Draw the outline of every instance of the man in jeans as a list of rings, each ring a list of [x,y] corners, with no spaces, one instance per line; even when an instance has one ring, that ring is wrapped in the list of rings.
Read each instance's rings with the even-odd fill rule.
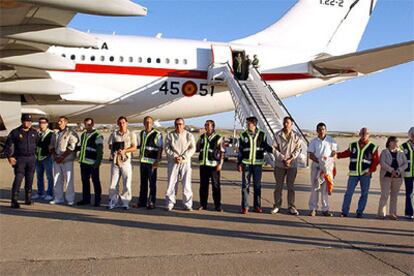
[[[38,119],[39,126],[38,139],[36,149],[36,164],[37,186],[37,194],[32,195],[32,199],[43,199],[49,201],[53,200],[53,161],[50,153],[50,149],[51,139],[54,132],[48,128],[49,122],[47,118],[43,117]],[[46,174],[47,181],[48,183],[46,195],[44,189],[44,175]]]
[[[408,136],[409,140],[402,144],[401,148],[405,155],[408,161],[408,166],[404,173],[405,188],[406,192],[405,215],[409,220],[414,218],[413,208],[414,198],[413,188],[414,176],[414,127],[409,128]]]
[[[253,177],[254,197],[254,211],[257,213],[262,213],[263,211],[261,207],[261,190],[262,168],[265,162],[265,157],[264,159],[265,152],[272,152],[272,147],[267,142],[265,133],[257,127],[257,117],[249,117],[247,120],[247,130],[241,133],[239,141],[239,153],[238,157],[237,170],[242,173],[242,191],[241,214],[247,214],[249,210],[248,197],[251,180]]]
[[[301,148],[299,135],[292,130],[292,127],[294,122],[291,117],[285,117],[283,121],[283,129],[277,132],[274,140],[273,149],[275,158],[274,175],[276,183],[274,194],[274,207],[271,213],[274,214],[278,213],[282,205],[282,192],[285,179],[287,184],[288,192],[288,210],[291,215],[299,215],[295,205],[295,195],[294,184],[297,173],[297,168],[296,159],[301,152]]]
[[[379,163],[378,146],[369,141],[370,135],[368,128],[362,128],[360,131],[360,139],[350,144],[349,148],[343,152],[337,154],[337,159],[346,158],[350,158],[349,171],[349,175],[346,193],[345,192],[341,217],[346,217],[348,216],[353,194],[358,183],[360,181],[361,189],[361,195],[358,203],[357,218],[362,218],[365,207],[367,203],[368,195],[372,174],[376,169]]]

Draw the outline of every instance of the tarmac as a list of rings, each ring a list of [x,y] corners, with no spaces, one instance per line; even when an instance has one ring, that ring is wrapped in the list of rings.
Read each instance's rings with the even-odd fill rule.
[[[250,213],[246,215],[240,214],[241,188],[241,175],[235,171],[235,160],[226,161],[222,175],[222,191],[223,213],[215,212],[212,204],[207,211],[184,211],[180,200],[173,212],[167,212],[162,208],[167,176],[166,163],[162,163],[159,169],[157,199],[158,209],[107,210],[104,206],[97,208],[89,206],[83,207],[62,205],[56,206],[38,200],[33,206],[23,206],[17,210],[9,208],[10,188],[14,173],[5,159],[0,161],[0,275],[166,275],[351,275],[414,275],[414,221],[403,218],[405,195],[404,184],[401,189],[398,204],[398,214],[402,217],[397,221],[376,219],[380,190],[378,173],[374,174],[364,218],[357,219],[354,212],[347,218],[339,218],[342,201],[346,186],[348,160],[337,161],[338,172],[330,204],[334,217],[308,217],[309,181],[309,169],[300,169],[296,182],[296,203],[301,216],[288,215],[285,208],[276,216],[269,213],[273,203],[274,180],[272,170],[263,172],[262,195],[263,214]],[[103,189],[103,204],[107,203],[109,179],[109,163],[105,162],[101,168],[101,178]],[[199,174],[198,167],[194,161],[193,175],[194,208],[198,207]],[[133,194],[135,203],[139,190],[139,165],[134,161]],[[81,186],[79,168],[76,164],[75,185],[77,201],[81,196]],[[351,212],[355,211],[359,195],[358,187],[352,202]],[[350,141],[341,137],[340,145],[345,145]],[[287,193],[285,189],[283,206],[286,207]],[[178,198],[182,198],[180,188]]]

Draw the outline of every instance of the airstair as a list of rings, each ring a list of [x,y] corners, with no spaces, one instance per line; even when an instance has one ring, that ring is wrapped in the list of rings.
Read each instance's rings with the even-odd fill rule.
[[[245,126],[246,118],[254,115],[258,120],[258,127],[265,131],[269,145],[272,145],[276,133],[283,128],[283,118],[287,116],[292,117],[287,109],[270,85],[268,85],[256,68],[251,66],[248,79],[243,81],[235,79],[230,63],[214,63],[210,65],[208,76],[211,85],[227,85],[231,93],[232,98],[236,108],[237,116],[242,126]],[[297,160],[298,167],[308,167],[307,149],[309,142],[300,128],[295,122],[293,129],[301,138],[301,142],[302,150]],[[272,165],[274,164],[274,156],[267,154],[267,162]]]

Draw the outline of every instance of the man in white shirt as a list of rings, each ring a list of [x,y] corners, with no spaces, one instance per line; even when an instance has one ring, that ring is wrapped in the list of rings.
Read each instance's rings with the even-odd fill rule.
[[[133,152],[137,150],[137,138],[135,133],[128,130],[128,122],[126,117],[120,116],[117,121],[119,129],[113,132],[109,138],[109,147],[111,151],[111,178],[109,192],[109,200],[108,209],[114,209],[118,204],[120,198],[122,200],[122,209],[129,210],[129,204],[132,198],[131,183],[132,185],[132,166],[131,161]],[[118,183],[121,176],[123,181],[123,187],[122,192],[120,192]]]
[[[310,208],[309,216],[315,216],[318,209],[319,193],[320,191],[321,196],[322,214],[325,216],[332,216],[332,213],[329,212],[328,191],[328,187],[326,181],[320,183],[319,177],[321,173],[321,164],[330,158],[334,158],[337,150],[337,144],[334,139],[330,136],[326,135],[327,131],[325,123],[319,123],[317,126],[317,130],[318,136],[311,141],[309,145],[308,150],[309,156],[312,161],[311,172],[311,193],[309,201],[309,210]]]
[[[193,200],[193,196],[191,184],[191,158],[194,154],[196,150],[195,139],[191,133],[185,130],[185,126],[184,119],[178,117],[175,121],[175,130],[169,133],[166,138],[165,144],[165,149],[168,161],[168,186],[165,198],[166,200],[166,210],[171,211],[176,203],[176,196],[178,188],[179,179],[181,178],[183,186],[183,201],[186,211],[192,211]]]

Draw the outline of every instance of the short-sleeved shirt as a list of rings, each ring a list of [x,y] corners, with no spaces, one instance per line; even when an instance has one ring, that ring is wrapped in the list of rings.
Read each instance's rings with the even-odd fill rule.
[[[322,157],[327,157],[331,156],[332,152],[333,151],[337,151],[337,144],[335,140],[330,136],[326,135],[324,139],[322,140],[318,137],[312,139],[310,143],[308,148],[308,152],[314,154],[316,158],[320,159]]]
[[[137,141],[137,138],[136,133],[128,130],[123,134],[120,133],[119,130],[116,130],[110,135],[108,143],[111,147],[113,144],[113,143],[120,142],[124,142],[124,148],[126,149],[132,146],[132,145],[136,145]],[[129,152],[125,154],[129,157],[127,158],[131,158],[131,153]]]

